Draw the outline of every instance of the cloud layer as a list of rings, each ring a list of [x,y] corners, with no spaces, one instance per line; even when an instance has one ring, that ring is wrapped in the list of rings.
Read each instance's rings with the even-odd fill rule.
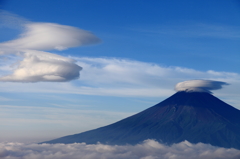
[[[172,95],[174,92],[173,86],[174,86],[181,81],[185,81],[191,79],[203,79],[213,81],[223,81],[232,84],[222,90],[217,90],[216,93],[230,94],[229,95],[232,99],[235,95],[237,100],[238,99],[237,95],[240,88],[240,75],[233,72],[218,72],[213,70],[201,71],[188,68],[178,67],[174,66],[166,67],[156,64],[124,59],[106,58],[70,57],[75,60],[77,65],[83,67],[81,74],[81,79],[73,81],[75,83],[62,83],[50,84],[39,83],[39,84],[32,85],[28,89],[24,88],[24,91],[29,92],[49,92],[56,93],[61,92],[79,94],[111,96],[124,96],[147,97],[166,97]],[[8,87],[17,88],[13,91],[23,90],[19,87],[25,87],[20,84],[16,84],[6,83],[0,86],[1,90],[8,91]],[[3,71],[2,74],[8,74],[12,68],[0,64]]]
[[[222,88],[222,85],[229,85],[225,82],[209,80],[188,80],[190,81],[186,81],[178,83],[175,87],[175,90],[178,91],[195,92],[206,92],[211,93],[211,90],[217,90]]]
[[[203,159],[240,159],[240,151],[235,149],[230,149],[220,148],[205,144],[200,143],[196,144],[192,144],[186,141],[170,146],[166,146],[157,142],[153,140],[147,140],[142,143],[134,146],[130,145],[122,146],[113,146],[100,144],[92,145],[88,145],[84,143],[66,144],[34,144],[12,143],[0,143],[0,158],[3,159],[61,159],[111,159],[169,159],[184,159],[188,158]]]
[[[15,15],[6,14],[5,17],[9,18],[13,17],[12,19],[15,21],[19,20],[20,22],[19,27],[24,27],[24,32],[17,39],[1,43],[0,44],[0,55],[7,55],[11,54],[22,57],[22,61],[18,62],[18,61],[14,64],[15,66],[11,74],[0,77],[0,81],[11,82],[39,82],[43,81],[54,82],[62,82],[71,80],[79,78],[79,72],[82,68],[75,63],[76,61],[65,57],[47,52],[43,52],[42,50],[63,50],[68,48],[73,47],[92,44],[99,43],[101,40],[91,33],[87,31],[79,29],[75,27],[63,25],[52,23],[35,23],[23,20]],[[3,16],[0,18],[5,18]]]
[[[174,66],[166,67],[157,64],[138,61],[129,60],[125,59],[107,58],[89,58],[85,57],[81,58],[74,58],[77,60],[77,64],[81,65],[84,69],[81,71],[82,76],[80,81],[83,85],[88,87],[88,89],[84,88],[87,92],[91,91],[92,86],[96,92],[101,91],[103,92],[98,94],[118,95],[153,96],[157,97],[162,96],[168,96],[174,93],[173,88],[175,85],[181,81],[192,79],[205,79],[205,82],[196,82],[193,84],[198,84],[199,90],[201,86],[201,88],[206,90],[216,90],[226,83],[222,82],[212,82],[215,81],[224,81],[232,84],[223,90],[228,91],[228,89],[237,89],[240,81],[240,75],[236,73],[228,72],[218,72],[211,70],[204,71],[200,71],[188,68]]]

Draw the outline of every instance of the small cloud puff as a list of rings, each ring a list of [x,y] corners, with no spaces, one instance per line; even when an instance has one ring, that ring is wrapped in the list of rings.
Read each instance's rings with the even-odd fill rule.
[[[222,88],[222,85],[228,85],[228,83],[219,81],[207,80],[188,80],[190,81],[186,81],[178,83],[175,87],[175,90],[178,91],[195,92],[202,92],[213,93],[209,90],[217,90]]]
[[[171,146],[167,146],[159,143],[153,140],[145,140],[143,143],[135,145],[129,145],[121,146],[115,145],[113,146],[109,145],[97,144],[88,145],[84,143],[66,144],[33,144],[11,143],[0,143],[0,158],[3,159],[53,159],[98,159],[102,158],[107,159],[127,159],[125,158],[134,159],[167,159],[171,158],[176,159],[184,159],[188,158],[203,159],[240,159],[240,151],[235,149],[231,149],[215,147],[207,144],[197,143],[199,144],[192,144],[187,141],[182,142]]]

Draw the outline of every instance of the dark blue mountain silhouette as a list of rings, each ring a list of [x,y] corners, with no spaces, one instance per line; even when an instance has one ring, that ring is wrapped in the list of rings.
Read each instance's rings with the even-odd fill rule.
[[[98,142],[113,145],[136,144],[148,139],[154,139],[162,143],[170,145],[176,143],[186,140],[192,143],[207,143],[216,146],[230,148],[230,147],[240,149],[240,111],[237,109],[227,104],[210,94],[202,92],[183,92],[178,92],[162,102],[139,113],[112,124],[92,130],[77,134],[63,137],[45,142],[44,143],[66,143],[84,142],[88,144],[94,144]]]

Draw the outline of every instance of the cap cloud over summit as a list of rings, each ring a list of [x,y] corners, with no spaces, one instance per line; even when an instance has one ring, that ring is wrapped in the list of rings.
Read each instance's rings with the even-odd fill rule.
[[[217,90],[222,88],[222,85],[228,85],[228,83],[220,81],[206,80],[188,80],[190,81],[186,81],[178,83],[175,87],[175,90],[178,91],[195,92],[205,92],[212,93],[211,90]]]

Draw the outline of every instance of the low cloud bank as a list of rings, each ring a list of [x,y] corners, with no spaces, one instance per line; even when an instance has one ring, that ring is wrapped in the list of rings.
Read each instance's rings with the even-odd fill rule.
[[[175,90],[178,91],[196,92],[205,92],[212,93],[211,90],[217,90],[222,88],[222,85],[229,85],[225,82],[209,80],[188,80],[190,81],[186,81],[178,83],[175,87]]]
[[[3,159],[127,159],[125,158],[132,159],[184,159],[188,158],[203,159],[240,159],[240,151],[235,149],[229,149],[216,147],[206,144],[199,143],[197,144],[192,144],[186,141],[170,146],[166,146],[157,142],[153,140],[146,140],[142,143],[137,145],[131,146],[133,145],[120,146],[116,145],[114,146],[99,144],[88,145],[84,143],[66,144],[34,144],[12,143],[0,143],[0,158]]]

